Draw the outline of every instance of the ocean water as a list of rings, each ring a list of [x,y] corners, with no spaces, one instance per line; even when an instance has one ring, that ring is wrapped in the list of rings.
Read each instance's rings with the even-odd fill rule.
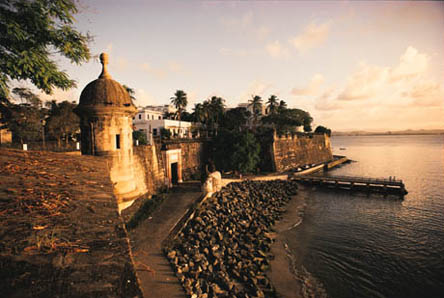
[[[307,189],[307,206],[303,222],[286,235],[289,247],[297,258],[299,267],[309,272],[316,280],[315,288],[324,289],[328,297],[444,297],[444,135],[432,135],[430,136],[382,136],[332,137],[332,147],[335,154],[345,155],[356,162],[341,167],[330,172],[331,175],[352,175],[376,177],[386,177],[393,176],[403,180],[409,193],[401,200],[388,199],[381,196],[336,191],[326,191],[311,188]]]

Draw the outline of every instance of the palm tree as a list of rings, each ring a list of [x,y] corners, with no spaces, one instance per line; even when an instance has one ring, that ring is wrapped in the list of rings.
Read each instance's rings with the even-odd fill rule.
[[[267,113],[274,114],[276,113],[279,105],[277,96],[273,95],[271,95],[267,102]]]
[[[178,118],[180,122],[181,119],[181,114],[185,109],[187,105],[187,95],[185,92],[181,90],[177,90],[174,95],[174,97],[171,97],[171,102],[175,107],[177,110]]]
[[[216,131],[216,135],[217,133],[217,127],[222,119],[225,109],[225,103],[224,105],[225,100],[221,97],[213,96],[209,101],[210,117],[211,121],[212,129]]]
[[[179,124],[179,136],[181,133],[181,115],[182,113],[185,109],[187,105],[187,95],[184,91],[180,90],[177,90],[174,95],[174,97],[171,97],[171,103],[176,107],[178,116]]]
[[[262,100],[260,96],[257,95],[253,96],[252,94],[252,100],[249,101],[249,107],[252,107],[253,116],[255,125],[257,124],[258,119],[261,114],[262,116]]]
[[[287,109],[287,105],[285,101],[283,100],[282,99],[279,103],[279,106],[277,108],[278,113],[283,113],[281,112]]]
[[[129,95],[131,99],[132,100],[136,100],[135,94],[135,90],[132,88],[124,84],[123,87],[125,88]]]
[[[205,119],[204,115],[203,106],[201,103],[196,103],[193,109],[194,117],[194,121],[197,122],[203,123]]]

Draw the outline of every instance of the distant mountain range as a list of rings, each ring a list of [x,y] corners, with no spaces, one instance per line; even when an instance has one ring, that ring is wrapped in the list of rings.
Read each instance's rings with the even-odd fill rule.
[[[439,134],[443,134],[444,136],[444,129],[424,129],[414,130],[408,129],[410,130],[389,131],[383,132],[360,131],[347,131],[343,132],[339,131],[332,131],[332,135],[335,136],[351,136],[372,135],[422,135]]]

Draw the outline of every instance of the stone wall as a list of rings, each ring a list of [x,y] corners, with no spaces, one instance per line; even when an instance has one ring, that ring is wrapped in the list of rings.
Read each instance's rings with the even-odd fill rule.
[[[297,134],[297,135],[285,137],[274,137],[271,145],[272,165],[273,170],[279,172],[288,170],[308,164],[315,164],[328,161],[333,159],[330,142],[330,138],[324,134]]]
[[[207,143],[202,141],[195,141],[191,142],[184,142],[180,143],[180,147],[182,156],[182,176],[184,180],[190,180],[194,178],[199,176],[201,172],[203,164],[207,161],[207,154],[208,152],[207,147]]]
[[[182,177],[184,181],[194,179],[199,176],[202,168],[202,164],[207,160],[207,147],[206,142],[198,140],[182,140],[180,141],[171,141],[164,144],[159,144],[143,146],[134,146],[134,158],[133,162],[134,174],[134,178],[138,189],[145,189],[147,194],[153,194],[165,186],[166,169],[165,158],[165,151],[177,149],[181,149],[181,163]]]
[[[148,145],[146,146],[138,146],[134,147],[134,169],[136,181],[137,185],[141,185],[145,187],[147,194],[155,194],[157,191],[165,186],[165,167],[162,155],[160,152],[160,146],[152,145]]]

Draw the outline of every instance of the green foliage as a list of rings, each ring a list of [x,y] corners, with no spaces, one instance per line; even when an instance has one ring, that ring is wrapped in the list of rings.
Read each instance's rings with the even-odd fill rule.
[[[135,94],[135,90],[132,88],[124,84],[122,86],[128,93],[131,99],[132,100],[136,100]]]
[[[253,107],[252,108],[254,118],[255,117],[262,115],[262,105],[263,105],[261,97],[257,95],[253,96],[252,95],[252,99],[249,102],[249,106]]]
[[[160,130],[160,134],[162,139],[170,139],[172,134],[171,135],[171,131],[169,129],[161,128]]]
[[[271,95],[267,102],[267,113],[271,114],[275,114],[279,112],[278,111],[279,104],[277,96],[273,95]]]
[[[243,173],[249,173],[255,171],[260,159],[259,155],[260,151],[260,145],[253,134],[249,132],[244,132],[243,134],[242,132],[234,145],[234,150],[232,158],[232,162],[233,168]]]
[[[91,57],[87,44],[91,38],[80,33],[73,28],[74,14],[78,12],[74,0],[0,0],[0,102],[4,104],[8,102],[9,96],[9,89],[8,84],[10,80],[28,80],[46,93],[50,93],[54,87],[65,89],[75,86],[75,82],[69,79],[67,74],[63,71],[59,70],[53,56],[54,52],[67,58],[72,62],[79,64],[86,61]]]
[[[49,105],[50,105],[49,117],[46,121],[46,130],[49,137],[55,138],[58,141],[59,147],[61,139],[65,139],[66,142],[68,142],[69,138],[73,138],[75,134],[79,132],[80,128],[80,118],[72,111],[76,106],[76,102],[71,102],[65,101],[58,103],[56,101],[52,101]]]
[[[14,142],[27,143],[37,141],[41,139],[43,126],[42,120],[44,119],[44,115],[42,111],[38,108],[27,104],[19,104],[15,105],[10,105],[8,112],[3,115],[6,122],[6,126],[11,130]]]
[[[2,127],[6,127],[10,129],[12,133],[15,142],[25,143],[37,141],[41,138],[43,131],[43,120],[46,114],[46,110],[41,109],[42,103],[38,96],[32,92],[27,88],[15,88],[12,93],[17,96],[21,102],[20,104],[14,104],[10,102],[7,103],[7,109],[2,105],[0,110],[2,117],[1,122],[3,123]]]
[[[297,126],[304,126],[304,131],[311,131],[311,124],[313,119],[308,112],[298,109],[281,109],[278,113],[274,114],[270,114],[262,118],[261,121],[265,124],[273,124],[276,129],[278,134],[284,134],[294,132]]]
[[[238,130],[238,131],[242,130],[242,128],[246,126],[248,120],[251,116],[251,114],[246,108],[242,107],[236,107],[238,108],[231,109],[226,112],[223,117],[221,124],[222,127],[229,130]]]
[[[225,108],[224,99],[213,95],[210,99],[206,100],[201,104],[199,103],[195,105],[193,113],[193,120],[196,122],[202,123],[208,130],[214,134],[217,134],[217,131],[220,126],[224,116]]]
[[[320,133],[321,135],[321,133],[326,134],[329,136],[331,136],[331,129],[329,129],[323,126],[317,126],[314,132],[316,133]]]
[[[225,171],[236,170],[245,173],[252,172],[256,170],[259,160],[260,146],[253,134],[247,131],[243,132],[225,130],[221,130],[217,136],[213,140],[213,146],[214,150],[212,154],[212,158],[215,162],[217,168]]]
[[[138,140],[139,141],[139,145],[147,145],[148,143],[148,141],[146,135],[143,131],[133,131],[132,135],[134,140]]]

